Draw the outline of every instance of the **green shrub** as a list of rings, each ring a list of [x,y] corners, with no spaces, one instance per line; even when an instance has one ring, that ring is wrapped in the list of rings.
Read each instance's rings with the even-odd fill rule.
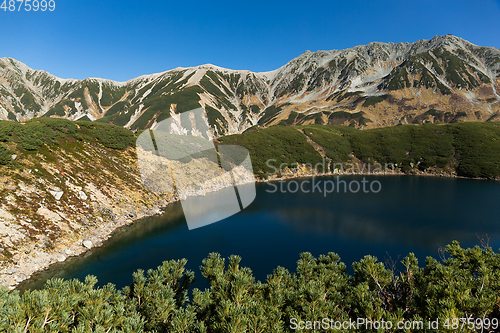
[[[266,174],[273,174],[275,169],[279,169],[280,164],[285,163],[290,168],[294,168],[293,163],[311,163],[313,165],[322,161],[321,157],[316,151],[311,144],[307,142],[306,137],[294,127],[274,126],[261,131],[250,132],[240,135],[233,135],[224,137],[219,139],[221,144],[239,145],[245,147],[249,150],[254,170],[255,173],[262,177]]]
[[[15,127],[17,123],[16,122],[8,121],[0,121],[0,141],[3,142],[10,140],[13,133],[14,127]]]
[[[80,134],[85,138],[95,139],[99,143],[108,148],[119,149],[123,149],[135,145],[135,138],[132,132],[122,127],[110,124],[81,121],[76,122],[80,127]]]
[[[259,176],[274,170],[265,165],[268,159],[275,159],[274,165],[296,162],[305,163],[316,163],[320,157],[311,145],[297,129],[302,130],[306,136],[319,145],[334,162],[347,162],[351,160],[351,155],[365,163],[396,164],[405,172],[417,168],[423,171],[433,168],[447,169],[465,177],[500,178],[500,123],[489,123],[468,123],[409,125],[373,129],[360,131],[346,126],[314,125],[291,127],[277,126],[236,135],[220,138],[221,143],[242,145],[250,151],[255,172]],[[332,116],[349,117],[353,123],[355,115],[362,119],[362,113],[352,114],[345,112],[335,112]],[[447,116],[436,110],[431,109],[425,113],[440,117]]]
[[[80,141],[85,140],[99,143],[108,148],[119,149],[124,149],[135,145],[135,138],[133,133],[125,128],[108,124],[104,124],[86,121],[79,121],[75,122],[65,119],[45,117],[31,119],[24,124],[10,121],[0,121],[0,142],[10,142],[15,144],[17,149],[29,151],[36,151],[45,145],[52,145],[56,146],[76,140]]]
[[[0,289],[0,330],[7,332],[23,331],[28,332],[294,332],[294,320],[311,321],[331,318],[341,322],[357,321],[359,317],[373,321],[391,322],[393,329],[381,330],[385,332],[399,332],[396,327],[398,321],[423,321],[438,320],[441,324],[437,330],[411,330],[438,332],[470,332],[475,330],[446,328],[445,322],[454,318],[500,318],[500,255],[488,247],[462,248],[456,241],[446,247],[445,257],[440,261],[428,256],[422,268],[412,252],[394,266],[387,267],[375,257],[367,256],[352,264],[353,274],[347,274],[345,265],[335,252],[315,257],[306,252],[301,254],[294,273],[278,266],[263,282],[257,282],[250,268],[240,266],[241,256],[230,256],[228,262],[217,253],[212,253],[202,262],[201,274],[211,285],[203,291],[196,289],[189,291],[195,276],[194,272],[185,269],[186,259],[167,261],[157,268],[148,270],[147,275],[141,270],[134,273],[131,285],[118,291],[111,283],[101,288],[95,287],[97,279],[90,275],[84,281],[55,279],[49,280],[43,289],[18,293]],[[374,332],[370,328],[362,325],[345,329],[341,332]],[[305,331],[321,331],[319,327]]]
[[[458,174],[464,176],[471,177],[495,178],[500,176],[500,123],[456,123],[449,127],[455,139],[454,144],[459,162],[457,169]]]
[[[11,156],[13,152],[7,148],[2,144],[0,144],[0,165],[5,165],[10,163],[11,161]]]
[[[388,95],[384,95],[380,96],[374,96],[367,98],[363,105],[365,107],[372,106],[387,99]]]

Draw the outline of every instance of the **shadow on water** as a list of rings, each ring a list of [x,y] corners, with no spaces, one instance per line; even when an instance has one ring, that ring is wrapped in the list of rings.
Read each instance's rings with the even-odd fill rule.
[[[285,191],[278,190],[271,194],[275,187],[268,183],[257,184],[257,196],[255,201],[245,210],[227,219],[198,229],[188,230],[180,203],[175,203],[167,207],[163,215],[144,219],[130,226],[121,229],[101,247],[82,255],[54,265],[19,285],[18,290],[41,288],[47,279],[55,277],[84,279],[87,274],[97,275],[100,286],[110,282],[121,288],[132,283],[132,273],[139,269],[157,268],[164,260],[188,258],[187,268],[193,270],[198,278],[194,286],[202,289],[209,286],[198,269],[210,252],[217,252],[226,258],[233,254],[240,255],[243,259],[241,265],[252,268],[256,279],[263,281],[279,265],[294,271],[301,252],[310,252],[316,256],[330,252],[338,253],[347,266],[348,272],[352,273],[351,263],[369,254],[376,256],[383,262],[389,259],[400,260],[410,252],[415,253],[423,265],[426,256],[438,257],[438,249],[458,239],[463,247],[481,244],[478,237],[490,236],[489,243],[496,252],[500,246],[500,213],[497,208],[497,201],[500,196],[500,183],[492,181],[483,181],[429,177],[391,176],[369,176],[367,180],[380,182],[382,186],[380,193],[345,193],[341,191],[327,194],[312,190],[311,179],[290,180],[283,183]],[[310,193],[290,193],[288,186],[293,181]],[[343,176],[346,181],[362,181],[362,176]],[[318,181],[335,180],[335,177],[322,177]]]

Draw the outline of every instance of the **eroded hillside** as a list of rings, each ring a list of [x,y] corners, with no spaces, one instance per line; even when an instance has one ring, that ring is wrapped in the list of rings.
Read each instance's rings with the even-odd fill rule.
[[[167,195],[156,195],[145,190],[141,182],[135,149],[135,136],[131,131],[107,124],[93,124],[89,122],[74,122],[58,119],[42,118],[30,121],[25,124],[4,121],[0,123],[0,147],[1,163],[6,165],[0,166],[0,264],[3,268],[0,284],[11,285],[28,277],[33,271],[81,252],[86,248],[98,245],[117,227],[138,218],[156,213],[173,198]]]

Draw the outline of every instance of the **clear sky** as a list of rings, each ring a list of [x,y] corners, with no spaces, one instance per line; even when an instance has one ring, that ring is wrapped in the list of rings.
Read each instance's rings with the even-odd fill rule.
[[[374,41],[387,42],[413,42],[420,39],[429,39],[436,35],[452,34],[468,40],[477,45],[500,47],[500,0],[430,0],[412,1],[408,0],[380,1],[292,1],[270,0],[246,1],[180,1],[80,0],[55,0],[56,11],[34,12],[0,10],[0,57],[12,57],[35,69],[43,69],[59,77],[80,79],[95,77],[124,81],[141,75],[160,72],[178,67],[187,67],[209,63],[232,69],[246,69],[259,72],[273,70],[306,51],[342,49]]]

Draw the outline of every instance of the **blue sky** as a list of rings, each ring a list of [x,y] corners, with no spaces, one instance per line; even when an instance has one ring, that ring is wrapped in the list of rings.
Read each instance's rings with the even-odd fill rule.
[[[55,12],[12,12],[0,10],[0,57],[12,57],[35,69],[43,69],[59,77],[80,79],[95,77],[124,81],[141,75],[164,71],[177,67],[187,67],[210,63],[226,68],[259,71],[274,70],[305,51],[342,49],[374,41],[387,42],[413,42],[420,39],[429,39],[436,35],[453,34],[478,45],[500,47],[500,0],[491,0],[474,2],[461,0],[380,1],[191,1],[57,0]]]

